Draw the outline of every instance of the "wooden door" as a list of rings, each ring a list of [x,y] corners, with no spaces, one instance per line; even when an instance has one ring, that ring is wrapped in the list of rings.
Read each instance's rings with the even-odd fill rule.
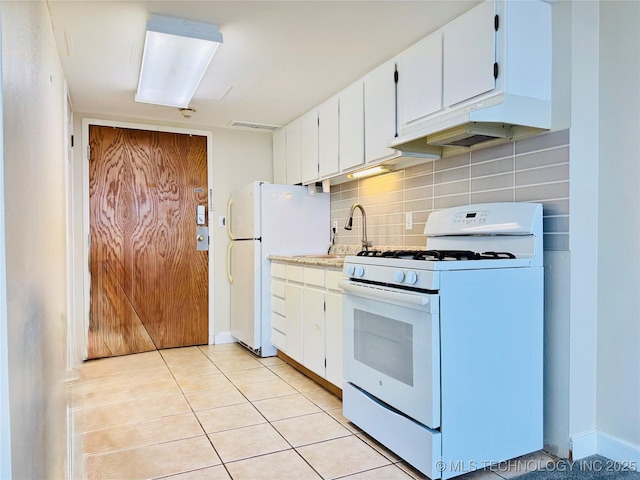
[[[90,125],[90,233],[91,306],[88,339],[88,359],[190,345],[206,344],[208,340],[208,251],[196,251],[196,206],[207,205],[207,137]]]

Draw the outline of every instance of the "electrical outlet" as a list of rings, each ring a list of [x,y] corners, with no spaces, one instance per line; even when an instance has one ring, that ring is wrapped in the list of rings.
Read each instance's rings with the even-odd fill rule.
[[[335,219],[332,223],[332,227],[335,231],[336,229],[337,231],[338,223]]]
[[[406,216],[405,229],[408,230],[412,230],[413,226],[413,213],[411,212],[406,212]]]

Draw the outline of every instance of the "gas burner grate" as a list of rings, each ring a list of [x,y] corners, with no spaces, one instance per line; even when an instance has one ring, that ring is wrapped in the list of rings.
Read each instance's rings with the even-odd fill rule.
[[[393,250],[387,251],[369,250],[367,251],[361,251],[356,254],[358,256],[367,257],[404,259],[436,261],[453,260],[471,260],[494,259],[516,259],[515,255],[508,252],[497,252],[491,251],[480,253],[467,250]]]

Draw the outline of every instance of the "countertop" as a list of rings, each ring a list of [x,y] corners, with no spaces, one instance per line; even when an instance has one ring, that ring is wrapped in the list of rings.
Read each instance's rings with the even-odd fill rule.
[[[271,255],[268,257],[270,260],[294,264],[299,264],[311,266],[318,266],[330,268],[342,268],[344,263],[345,256],[350,255],[355,255],[363,249],[360,245],[333,245],[327,254],[321,254],[293,255],[289,256],[285,255]],[[408,247],[388,246],[375,246],[369,248],[372,250],[381,250],[381,251],[402,249]]]

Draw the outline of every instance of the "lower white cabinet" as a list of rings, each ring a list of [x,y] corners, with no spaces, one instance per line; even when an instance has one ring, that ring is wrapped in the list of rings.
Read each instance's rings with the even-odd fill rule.
[[[271,336],[272,342],[279,350],[311,371],[342,389],[342,294],[338,286],[342,274],[341,269],[287,264],[274,261],[271,266],[272,284],[272,314]]]

